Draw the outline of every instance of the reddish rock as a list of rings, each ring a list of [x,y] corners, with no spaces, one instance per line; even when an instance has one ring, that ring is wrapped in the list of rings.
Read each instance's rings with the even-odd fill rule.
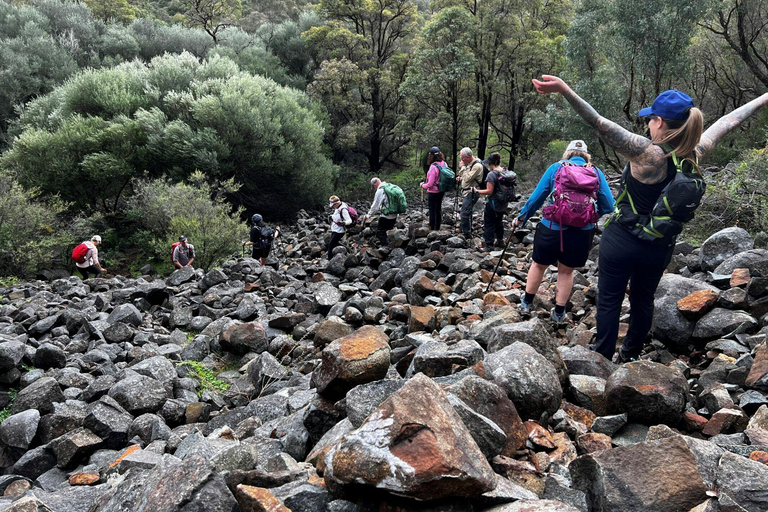
[[[387,374],[390,360],[390,348],[388,343],[389,337],[380,329],[373,326],[364,326],[352,334],[334,341],[322,351],[321,363],[312,373],[311,384],[318,392],[328,396],[341,398],[354,386],[382,379]]]
[[[315,332],[314,341],[315,346],[321,348],[338,339],[349,335],[354,332],[354,328],[345,322],[329,319],[321,322],[319,326]]]
[[[768,465],[768,454],[764,451],[755,451],[750,454],[749,459],[759,462],[763,464]]]
[[[660,423],[676,424],[682,419],[689,390],[686,378],[679,369],[648,361],[638,361],[624,364],[615,371],[606,382],[605,391],[605,399],[609,413],[614,414],[627,413],[630,421],[653,425]]]
[[[413,285],[413,289],[416,294],[422,297],[425,297],[436,293],[435,284],[427,277],[422,275]]]
[[[682,315],[690,319],[697,319],[702,317],[712,309],[716,303],[718,298],[718,293],[712,290],[705,289],[703,290],[698,290],[678,300],[677,306]]]
[[[753,363],[745,382],[746,387],[764,391],[768,391],[768,346],[765,341],[757,347]]]
[[[492,272],[485,269],[481,269],[480,276],[483,283],[488,284],[492,278],[493,274]],[[497,273],[493,278],[494,282],[499,281],[500,277]]]
[[[492,489],[495,484],[494,473],[443,391],[430,379],[422,374],[416,374],[396,393],[383,402],[365,421],[359,428],[347,434],[330,450],[325,459],[325,480],[330,485],[363,484],[404,496],[424,500],[439,498],[477,496]]]
[[[750,272],[748,268],[736,268],[733,272],[731,276],[730,283],[730,287],[734,288],[737,287],[742,287],[747,285],[751,279]]]
[[[545,449],[552,450],[557,448],[550,432],[535,421],[526,421],[524,424],[528,433],[528,439],[535,445]]]
[[[416,332],[423,331],[430,332],[435,328],[436,318],[436,310],[432,305],[424,307],[416,306],[411,306],[409,313],[408,332]]]
[[[691,413],[686,412],[683,416],[683,420],[686,426],[688,431],[694,432],[698,432],[702,430],[706,425],[708,421],[707,419],[697,414]]]
[[[258,283],[246,283],[244,286],[244,291],[245,293],[249,293],[255,291],[260,288]]]
[[[587,428],[591,428],[597,416],[594,412],[584,408],[575,405],[564,400],[561,404],[561,408],[574,420],[587,426]]]
[[[703,434],[711,436],[732,432],[743,432],[748,423],[749,419],[743,411],[736,409],[724,408],[714,413],[702,430]]]
[[[79,472],[70,476],[69,480],[69,484],[73,486],[84,486],[96,484],[100,481],[100,476],[98,472]]]
[[[486,305],[509,306],[511,305],[510,301],[508,300],[498,292],[488,292],[483,298],[483,300]]]
[[[600,433],[588,432],[590,433],[583,434],[578,437],[576,441],[576,445],[580,453],[592,453],[601,451],[611,449],[612,445],[612,441],[611,437]]]
[[[259,487],[255,487],[242,484],[239,484],[236,489],[236,498],[241,512],[292,512],[284,504],[267,489]]]
[[[553,464],[556,463],[567,467],[569,464],[577,458],[577,451],[575,446],[565,432],[558,432],[551,435],[556,447],[554,451],[548,453],[549,462]]]

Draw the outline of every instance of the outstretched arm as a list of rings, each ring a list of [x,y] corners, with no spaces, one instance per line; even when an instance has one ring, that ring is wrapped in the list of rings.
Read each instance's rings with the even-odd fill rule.
[[[579,115],[594,129],[603,141],[618,152],[631,160],[640,158],[652,143],[645,137],[630,132],[619,125],[599,115],[595,109],[579,96],[560,78],[549,75],[542,75],[542,81],[532,79],[533,84],[540,94],[561,93]]]
[[[731,112],[717,120],[715,123],[702,134],[700,141],[696,148],[696,153],[699,158],[703,158],[711,152],[721,139],[742,123],[743,121],[768,103],[768,92]]]

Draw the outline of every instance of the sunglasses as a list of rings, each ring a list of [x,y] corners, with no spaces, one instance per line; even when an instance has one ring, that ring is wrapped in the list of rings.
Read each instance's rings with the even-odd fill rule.
[[[649,125],[650,121],[659,117],[655,115],[650,115],[643,118],[646,125]]]

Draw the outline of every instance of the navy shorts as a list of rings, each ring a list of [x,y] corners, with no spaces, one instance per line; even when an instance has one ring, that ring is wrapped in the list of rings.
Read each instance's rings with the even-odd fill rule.
[[[594,229],[587,230],[571,228],[562,231],[562,245],[565,250],[561,251],[561,231],[548,228],[541,223],[537,226],[534,238],[533,261],[543,265],[554,265],[558,262],[568,267],[574,268],[583,267],[587,261],[593,239]]]

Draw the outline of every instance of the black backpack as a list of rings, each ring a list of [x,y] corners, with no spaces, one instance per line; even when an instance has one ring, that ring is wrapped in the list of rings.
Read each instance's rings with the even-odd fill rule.
[[[679,160],[669,144],[660,145],[668,153],[669,165],[676,169],[674,177],[662,190],[649,215],[639,215],[635,209],[626,185],[627,174],[631,170],[628,162],[622,177],[623,189],[616,202],[616,208],[609,222],[616,221],[642,240],[667,244],[682,231],[684,223],[693,219],[695,210],[700,205],[706,189],[706,181],[697,171],[697,163],[687,158]]]
[[[496,172],[498,178],[497,181],[498,185],[494,186],[494,191],[490,199],[494,210],[501,212],[506,210],[509,202],[516,200],[516,192],[517,176],[515,172],[504,169],[490,172]]]
[[[260,228],[260,237],[258,241],[253,244],[257,248],[270,248],[274,240],[275,229],[265,226]]]

